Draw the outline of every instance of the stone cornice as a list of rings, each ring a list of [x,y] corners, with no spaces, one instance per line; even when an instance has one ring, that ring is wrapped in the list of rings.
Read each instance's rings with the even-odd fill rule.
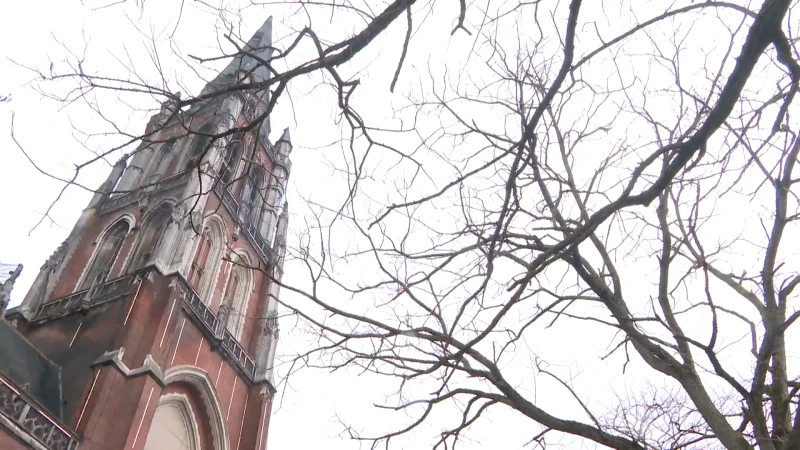
[[[91,364],[91,367],[107,365],[111,365],[117,368],[126,378],[133,378],[138,376],[149,375],[162,387],[166,387],[166,383],[163,370],[155,361],[150,354],[147,354],[141,367],[133,369],[130,369],[122,360],[125,350],[124,346],[118,349],[106,352]]]

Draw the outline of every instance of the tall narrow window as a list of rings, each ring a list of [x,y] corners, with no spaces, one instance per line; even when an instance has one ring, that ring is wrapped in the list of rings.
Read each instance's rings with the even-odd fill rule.
[[[243,98],[242,114],[248,119],[252,119],[256,115],[258,104],[256,100],[252,98],[248,95],[244,95]]]
[[[237,292],[239,284],[239,274],[233,269],[228,281],[225,291],[225,295],[219,309],[219,318],[231,334],[234,334],[232,327],[233,322],[237,313],[233,308],[238,292]]]
[[[239,274],[234,271],[234,273],[230,277],[226,291],[225,298],[223,304],[228,305],[233,305],[235,301],[236,296],[239,283]]]
[[[232,183],[235,179],[239,163],[241,161],[244,144],[243,135],[236,133],[238,134],[233,135],[226,149],[220,172],[220,178],[225,185]]]
[[[104,282],[108,277],[113,266],[118,256],[123,244],[129,230],[129,225],[127,221],[123,220],[117,223],[107,231],[101,240],[97,245],[94,256],[86,273],[85,273],[78,290],[89,288],[96,284]]]
[[[247,258],[240,255],[238,255],[231,272],[225,292],[224,304],[227,315],[225,325],[227,329],[237,340],[241,339],[242,334],[245,322],[245,315],[247,311],[250,289],[252,289],[252,270],[248,268],[249,263]]]
[[[189,282],[196,291],[200,291],[201,282],[206,271],[206,268],[208,264],[209,256],[213,242],[212,242],[209,231],[200,236],[201,239],[194,257],[189,273]]]
[[[211,142],[211,135],[214,131],[212,126],[210,124],[202,127],[197,133],[187,156],[185,167],[187,169],[195,167],[206,151]]]
[[[133,271],[143,267],[149,263],[163,239],[170,217],[172,210],[172,206],[168,204],[161,204],[146,220],[141,228],[141,233],[134,256],[130,261],[129,266],[129,270]]]
[[[159,179],[164,177],[166,173],[174,154],[175,140],[171,139],[163,144],[157,151],[149,171],[150,175],[148,179],[149,184],[159,181]]]
[[[242,195],[242,218],[246,224],[258,224],[260,220],[261,208],[265,194],[264,190],[266,185],[266,175],[263,167],[256,164],[252,164],[247,177]]]

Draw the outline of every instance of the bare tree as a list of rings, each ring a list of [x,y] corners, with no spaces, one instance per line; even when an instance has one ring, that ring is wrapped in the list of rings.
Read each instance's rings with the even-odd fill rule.
[[[800,78],[792,1],[674,3],[668,6],[607,5],[583,2],[511,2],[486,6],[459,4],[452,34],[471,36],[465,63],[429,61],[424,69],[403,68],[413,51],[414,27],[432,13],[433,5],[401,0],[387,4],[295,4],[309,21],[262,63],[271,76],[180,99],[160,82],[87,74],[79,57],[68,72],[52,75],[39,71],[39,80],[66,79],[76,83],[67,93],[42,92],[68,104],[95,91],[128,92],[170,100],[164,111],[171,115],[235,92],[270,90],[270,100],[250,123],[210,136],[209,146],[238,132],[256,132],[292,82],[321,73],[339,109],[344,139],[328,155],[339,184],[339,202],[311,204],[314,213],[290,254],[294,270],[306,270],[306,280],[280,283],[293,296],[282,305],[316,333],[316,346],[292,360],[290,372],[302,366],[355,367],[398,381],[397,395],[381,407],[400,412],[407,421],[369,435],[350,434],[377,447],[421,426],[440,409],[448,412],[449,423],[433,442],[434,448],[454,448],[488,412],[503,407],[531,420],[530,442],[545,447],[568,438],[618,449],[663,448],[792,449],[800,447],[799,387],[790,328],[799,316],[793,291],[800,279],[793,252],[798,203],[795,167],[800,146],[794,99]],[[390,89],[405,75],[415,80],[394,127],[368,123],[357,110],[371,99],[358,96],[358,72],[349,65],[358,53],[378,52],[376,38],[398,19],[407,29]],[[611,363],[632,390],[605,404],[586,395],[592,381],[548,363],[535,347],[566,348],[555,329],[575,335],[575,346],[609,345],[595,356]],[[332,10],[363,21],[350,37],[329,39],[310,21]],[[546,383],[574,405],[570,417],[535,395],[535,383]],[[78,170],[126,147],[145,148],[151,134],[128,136],[128,142],[78,166]],[[228,33],[234,56],[252,52]],[[186,117],[186,133],[197,133]]]

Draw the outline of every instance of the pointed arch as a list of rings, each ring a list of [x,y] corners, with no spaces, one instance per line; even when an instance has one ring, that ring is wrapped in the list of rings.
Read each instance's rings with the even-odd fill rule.
[[[239,132],[232,135],[224,151],[219,173],[220,180],[227,186],[235,182],[237,178],[239,166],[242,160],[245,143],[244,134]]]
[[[159,450],[165,448],[179,447],[183,450],[201,450],[199,429],[195,415],[187,396],[183,394],[169,393],[162,396],[159,401],[144,446],[144,450]],[[165,442],[166,438],[170,440]]]
[[[199,393],[208,417],[214,446],[214,450],[230,450],[229,439],[229,432],[219,397],[213,383],[207,373],[203,370],[197,367],[185,365],[175,366],[167,370],[164,378],[167,385],[178,382],[183,382],[188,384],[195,388]]]
[[[215,133],[215,129],[212,123],[206,123],[197,131],[186,158],[184,169],[188,169],[196,165],[205,153],[212,141],[211,135]]]
[[[226,328],[237,340],[241,340],[241,337],[246,319],[247,309],[248,309],[250,297],[254,287],[254,274],[251,268],[251,259],[248,253],[242,250],[238,250],[232,257],[232,268],[227,279],[222,304],[227,306],[227,311]]]
[[[143,173],[141,178],[144,182],[145,185],[157,182],[166,175],[176,152],[176,139],[172,138],[162,143],[151,157],[146,169]]]
[[[201,235],[197,236],[194,256],[188,271],[188,281],[204,302],[210,303],[219,269],[223,251],[227,243],[224,221],[217,215],[213,215],[206,218]]]
[[[163,241],[175,206],[175,202],[170,200],[165,200],[160,203],[150,210],[142,220],[142,224],[139,228],[139,235],[135,247],[128,261],[126,271],[134,271],[145,266],[152,261],[159,247]]]
[[[261,219],[268,181],[267,173],[263,165],[255,163],[251,163],[246,176],[241,198],[241,206],[240,219],[244,222],[245,226],[252,226],[257,234]]]
[[[133,225],[132,219],[127,215],[119,218],[106,228],[101,234],[96,243],[94,251],[76,287],[76,291],[90,288],[94,285],[103,282],[107,280],[118,258],[123,245]]]

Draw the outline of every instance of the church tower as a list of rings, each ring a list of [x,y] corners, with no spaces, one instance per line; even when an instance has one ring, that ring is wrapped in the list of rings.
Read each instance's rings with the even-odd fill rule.
[[[0,449],[97,450],[264,450],[266,445],[271,408],[275,392],[272,368],[278,335],[277,302],[285,248],[288,214],[285,192],[292,148],[288,128],[275,143],[269,142],[270,122],[266,115],[270,90],[256,91],[247,88],[271,76],[265,64],[271,56],[271,18],[255,33],[239,56],[202,90],[198,101],[182,107],[177,93],[148,123],[142,143],[135,152],[122,158],[82,213],[69,236],[47,261],[20,306],[8,311],[0,322]]]

